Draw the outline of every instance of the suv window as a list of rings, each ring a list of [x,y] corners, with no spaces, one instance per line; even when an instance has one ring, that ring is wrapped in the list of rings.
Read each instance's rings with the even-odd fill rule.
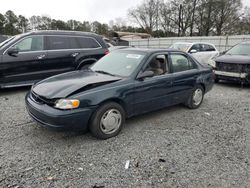
[[[215,48],[211,45],[205,44],[201,44],[201,51],[215,51]]]
[[[64,36],[49,36],[47,37],[48,41],[48,49],[51,50],[67,49],[69,49],[69,41],[68,37]]]
[[[214,47],[211,45],[206,45],[208,46],[206,51],[216,51]]]
[[[100,46],[96,40],[92,38],[84,37],[71,37],[69,38],[70,42],[70,45],[71,49],[75,49],[90,48],[99,48]]]
[[[190,52],[192,50],[196,50],[198,53],[200,50],[200,45],[199,44],[195,44],[191,47]]]
[[[185,70],[195,69],[196,67],[195,63],[190,60],[190,59],[185,56],[181,54],[171,54],[170,56],[172,63],[172,69],[174,73],[178,72],[187,71]]]
[[[15,49],[16,47],[20,52],[35,51],[39,51],[44,49],[43,36],[32,36],[27,38],[26,38],[22,40],[15,45]]]

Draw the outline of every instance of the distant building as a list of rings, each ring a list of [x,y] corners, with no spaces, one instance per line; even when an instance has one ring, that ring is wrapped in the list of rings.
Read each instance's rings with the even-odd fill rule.
[[[145,33],[141,33],[125,32],[114,32],[117,36],[118,37],[122,40],[126,40],[141,39],[145,39],[153,37],[149,34]]]
[[[145,39],[153,37],[150,34],[144,33],[125,32],[114,31],[112,35],[113,37],[110,43],[117,46],[127,46],[129,45],[129,41],[131,40],[140,39]]]

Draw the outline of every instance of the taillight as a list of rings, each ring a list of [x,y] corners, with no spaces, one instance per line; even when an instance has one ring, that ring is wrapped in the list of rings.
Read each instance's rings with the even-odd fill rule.
[[[105,52],[105,55],[109,54],[109,50],[105,50],[104,54]]]

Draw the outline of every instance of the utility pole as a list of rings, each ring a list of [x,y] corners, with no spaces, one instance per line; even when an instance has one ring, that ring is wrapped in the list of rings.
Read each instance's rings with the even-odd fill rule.
[[[179,10],[179,14],[178,27],[178,37],[180,37],[181,28],[181,24],[182,12],[182,4],[180,4]]]
[[[194,21],[196,6],[197,0],[194,0],[193,9],[191,22],[190,31],[190,36],[193,36],[193,29]]]

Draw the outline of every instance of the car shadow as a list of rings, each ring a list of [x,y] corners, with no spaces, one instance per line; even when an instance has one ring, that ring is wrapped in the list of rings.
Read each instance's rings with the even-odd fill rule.
[[[53,142],[86,142],[91,143],[95,142],[104,141],[103,140],[93,137],[89,131],[64,130],[55,130],[46,128],[41,126],[34,122],[32,123],[34,127],[32,130],[34,131],[33,134],[38,135],[40,136],[41,142],[46,138],[46,140],[49,140]],[[128,134],[127,130],[132,131],[128,129],[135,129],[135,125],[138,124],[143,124],[149,121],[152,121],[152,119],[156,119],[164,114],[166,115],[170,113],[174,113],[180,111],[181,109],[185,110],[185,107],[182,105],[177,105],[171,107],[165,108],[155,111],[146,113],[132,117],[126,120],[126,122],[122,132],[117,136],[109,139],[106,141],[111,142],[109,141],[119,138],[117,137],[122,137],[126,136],[123,134]]]
[[[0,96],[5,95],[13,94],[19,92],[17,93],[22,92],[28,92],[31,88],[31,86],[22,86],[24,87],[20,87],[6,88],[0,88]]]
[[[242,85],[241,83],[232,81],[221,81],[218,83],[215,84],[218,85],[225,86],[229,87],[243,89],[250,89],[250,83],[245,83]]]
[[[135,116],[132,117],[126,120],[126,124],[125,127],[134,126],[135,123],[139,121],[146,122],[149,120],[155,119],[163,114],[174,113],[186,108],[183,104],[179,104],[179,105],[172,106],[164,108],[158,110],[145,113]]]

